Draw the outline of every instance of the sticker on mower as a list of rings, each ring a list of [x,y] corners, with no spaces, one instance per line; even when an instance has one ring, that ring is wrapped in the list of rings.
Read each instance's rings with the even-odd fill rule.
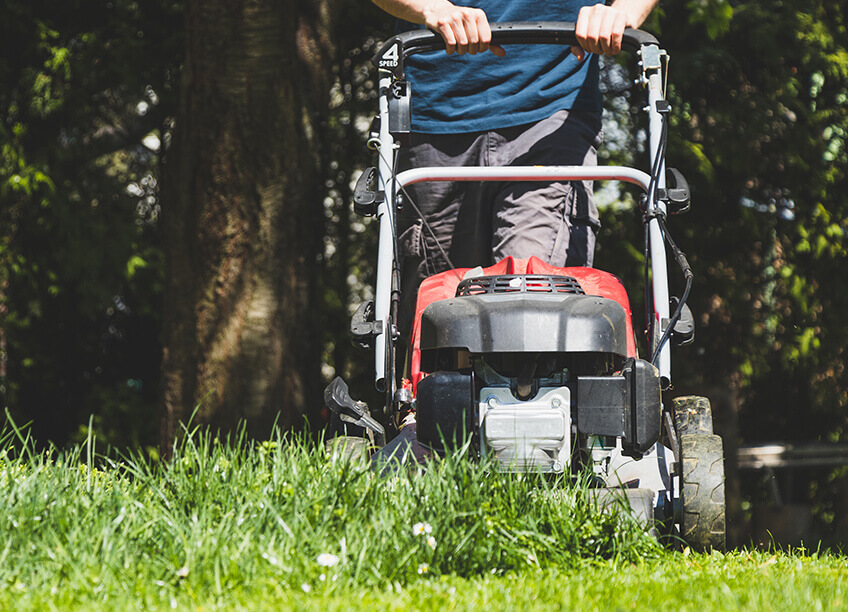
[[[400,47],[399,43],[396,43],[383,55],[379,61],[379,68],[397,68],[400,54]]]

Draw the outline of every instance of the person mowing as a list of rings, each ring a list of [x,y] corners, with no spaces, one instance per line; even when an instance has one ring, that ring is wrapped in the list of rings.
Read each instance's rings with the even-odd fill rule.
[[[406,74],[413,92],[411,145],[400,150],[399,170],[426,166],[529,165],[596,165],[601,126],[598,56],[619,54],[625,27],[640,27],[658,0],[616,0],[610,7],[584,0],[557,0],[542,2],[503,0],[471,0],[463,7],[444,0],[373,0],[379,7],[400,19],[400,30],[424,26],[443,36],[447,51],[412,55],[406,62]],[[409,331],[418,286],[424,278],[453,267],[489,266],[507,256],[524,259],[535,256],[556,267],[592,265],[599,220],[590,180],[561,183],[461,183],[429,182],[410,186],[411,195],[435,236],[428,233],[413,206],[404,206],[398,216],[402,270],[401,331]],[[489,23],[511,21],[573,21],[580,47],[513,45],[508,50],[492,44]]]
[[[433,166],[597,165],[597,151],[601,138],[602,101],[599,86],[598,56],[619,54],[625,27],[639,28],[659,0],[615,0],[608,6],[584,0],[554,0],[543,2],[504,0],[469,0],[463,7],[444,0],[373,0],[377,6],[399,19],[399,30],[426,27],[442,36],[447,51],[416,54],[407,58],[405,70],[413,92],[411,146],[400,149],[399,170]],[[535,256],[556,267],[592,266],[599,220],[591,180],[547,183],[509,182],[426,182],[413,185],[408,189],[416,206],[403,206],[397,217],[401,263],[401,298],[399,325],[402,337],[409,338],[418,287],[424,278],[449,269],[487,267],[509,255],[523,260]],[[520,21],[575,21],[578,47],[513,45],[507,49],[491,43],[490,23]],[[417,447],[412,427],[381,451],[383,456],[410,441]]]

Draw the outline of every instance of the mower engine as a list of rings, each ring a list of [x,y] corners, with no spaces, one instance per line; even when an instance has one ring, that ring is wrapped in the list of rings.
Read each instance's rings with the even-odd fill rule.
[[[522,274],[471,277],[459,283],[455,297],[433,301],[420,314],[420,370],[429,373],[417,383],[416,406],[419,441],[440,449],[446,444],[474,443],[482,456],[494,456],[505,470],[563,472],[571,467],[574,451],[587,445],[573,443],[598,437],[620,439],[623,453],[639,459],[659,438],[662,411],[659,373],[651,364],[630,354],[629,306],[604,295],[588,295],[575,276]],[[583,268],[561,269],[579,273]],[[594,277],[604,272],[589,270]]]

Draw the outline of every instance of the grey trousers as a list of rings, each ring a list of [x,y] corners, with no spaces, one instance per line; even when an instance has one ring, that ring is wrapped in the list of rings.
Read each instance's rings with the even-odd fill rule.
[[[555,266],[591,266],[599,221],[590,181],[558,183],[506,182],[431,182],[412,185],[406,190],[432,229],[432,236],[410,202],[404,202],[398,215],[399,245],[402,266],[400,328],[405,335],[410,331],[418,285],[425,278],[453,267],[489,266],[505,257],[527,258],[535,256]],[[559,111],[549,118],[534,124],[467,134],[413,134],[410,147],[401,151],[399,169],[434,166],[596,165],[601,128],[601,113]]]

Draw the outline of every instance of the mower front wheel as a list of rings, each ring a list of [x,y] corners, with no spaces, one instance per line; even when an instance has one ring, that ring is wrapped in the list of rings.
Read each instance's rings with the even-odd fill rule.
[[[367,438],[347,435],[342,435],[325,440],[325,451],[329,457],[337,456],[349,460],[355,461],[368,459],[370,455],[370,450],[374,444]]]
[[[689,434],[685,433],[679,436],[680,459],[681,535],[686,544],[696,551],[725,550],[726,544],[726,520],[723,445],[720,436],[709,434]]]

